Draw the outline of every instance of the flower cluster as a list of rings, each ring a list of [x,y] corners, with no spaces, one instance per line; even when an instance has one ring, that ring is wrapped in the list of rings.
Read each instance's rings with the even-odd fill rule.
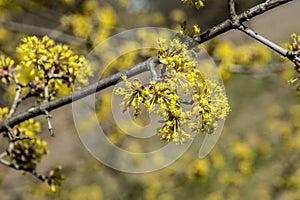
[[[40,132],[40,124],[32,119],[29,119],[12,128],[14,133],[17,137],[22,137],[26,136],[30,138],[31,139],[24,139],[17,141],[13,143],[13,148],[9,154],[9,158],[10,162],[17,164],[19,166],[23,166],[21,167],[25,170],[33,170],[35,169],[38,162],[40,162],[41,158],[45,155],[47,154],[46,146],[47,142],[40,139],[40,138],[36,137],[36,133]]]
[[[46,145],[47,143],[36,136],[37,133],[40,132],[40,122],[35,122],[32,118],[25,121],[15,126],[10,130],[12,134],[16,137],[20,138],[24,138],[11,143],[12,146],[9,147],[7,151],[8,153],[6,158],[9,162],[19,166],[21,170],[27,171],[31,171],[35,169],[37,164],[47,152]],[[7,118],[9,109],[5,107],[0,109],[0,122]],[[3,132],[2,135],[3,137],[8,138],[10,137],[8,132]]]
[[[10,57],[6,57],[2,55],[0,57],[0,79],[3,84],[9,84],[12,80],[12,74],[13,70],[14,60],[13,61]]]
[[[295,52],[299,52],[300,50],[300,35],[299,37],[296,33],[292,33],[294,34],[291,34],[291,37],[293,41],[291,42],[293,43],[288,44],[288,50]]]
[[[181,22],[181,27],[180,32],[181,34],[186,35],[192,38],[193,38],[199,34],[200,32],[200,27],[199,29],[198,25],[193,25],[190,31],[188,30],[187,29],[187,23],[185,20],[182,24]]]
[[[217,121],[221,119],[225,119],[225,118],[230,110],[230,108],[228,105],[227,98],[224,93],[224,88],[221,86],[208,79],[206,79],[195,87],[194,92],[192,96],[194,102],[192,107],[191,114],[195,119],[189,123],[189,127],[195,132],[204,132],[211,133],[217,126]]]
[[[238,165],[237,166],[240,172],[244,174],[249,174],[252,172],[252,168],[254,155],[253,151],[249,145],[240,141],[234,141],[232,145],[231,152],[234,157],[237,161],[236,161]]]
[[[131,82],[124,76],[122,77],[125,83],[125,88],[121,87],[114,92],[118,95],[124,95],[124,99],[121,106],[126,110],[130,107],[135,108],[134,115],[136,117],[140,114],[142,104],[149,112],[153,111],[164,119],[162,127],[158,128],[158,132],[162,140],[177,142],[181,143],[192,137],[192,133],[212,133],[218,124],[218,120],[224,119],[227,115],[230,109],[228,105],[227,99],[224,93],[224,89],[219,84],[212,80],[203,78],[202,74],[195,61],[190,57],[186,44],[181,42],[177,39],[170,41],[170,48],[166,49],[164,45],[165,40],[159,40],[159,58],[161,65],[161,71],[158,79],[154,79],[144,85],[140,80],[136,78]]]
[[[30,75],[27,80],[22,81],[27,83],[30,82],[31,90],[30,92],[42,99],[46,99],[44,92],[46,86],[49,94],[48,100],[53,100],[60,94],[69,94],[76,80],[79,84],[87,84],[88,82],[87,76],[91,75],[90,69],[84,57],[76,55],[74,53],[67,45],[57,44],[52,40],[45,36],[40,40],[35,36],[29,36],[22,39],[22,42],[16,50],[20,57],[20,64],[16,68],[16,72],[17,76],[21,77],[21,75],[24,71],[29,72]]]
[[[205,6],[204,5],[204,4],[202,0],[194,0],[196,1],[192,0],[181,0],[182,2],[189,5],[190,6],[194,6],[197,8],[195,9],[199,9]]]
[[[139,115],[141,111],[140,104],[145,102],[145,98],[149,93],[148,88],[143,87],[140,80],[136,79],[132,82],[130,82],[128,81],[126,76],[122,76],[122,79],[125,81],[126,89],[124,88],[119,88],[116,90],[116,94],[123,95],[124,95],[124,100],[128,100],[123,102],[122,101],[122,106],[124,109],[125,110],[129,108],[131,106],[135,109],[134,114],[135,117]]]
[[[158,41],[159,49],[159,59],[161,63],[170,67],[167,69],[171,69],[170,73],[175,75],[175,72],[179,72],[184,73],[191,71],[190,70],[195,68],[195,62],[193,62],[188,54],[188,50],[186,44],[183,43],[177,39],[172,40],[170,44],[170,48],[167,50],[165,47],[165,40],[161,39]]]
[[[56,192],[57,191],[57,187],[61,185],[61,183],[64,179],[64,177],[61,172],[62,168],[61,166],[58,166],[54,169],[49,171],[47,178],[47,183],[49,186],[52,192]]]
[[[0,122],[7,118],[8,114],[9,111],[7,107],[1,108],[0,106]]]
[[[291,84],[293,84],[299,80],[300,68],[300,36],[294,33],[290,35],[293,41],[287,45],[287,49],[293,53],[294,53],[297,55],[295,56],[298,60],[295,59],[295,64],[296,62],[295,69],[297,76],[290,79],[289,82]],[[300,91],[300,85],[297,86],[297,91]]]
[[[89,83],[87,76],[91,75],[91,71],[89,66],[86,61],[85,57],[76,55],[67,45],[57,44],[45,35],[41,40],[35,36],[29,36],[21,39],[21,44],[17,47],[18,63],[9,57],[0,56],[0,82],[12,88],[14,98],[10,108],[0,108],[0,122],[13,116],[16,112],[18,107],[25,99],[33,97],[35,101],[39,103],[43,101],[50,101],[59,96],[71,93],[76,81],[76,88]],[[2,136],[7,139],[9,144],[5,152],[1,154],[3,161],[8,166],[21,171],[31,173],[41,180],[47,182],[53,192],[63,179],[59,168],[50,171],[48,176],[44,176],[40,175],[35,172],[37,165],[41,160],[43,156],[47,154],[46,142],[37,137],[37,133],[40,132],[40,124],[31,118],[14,126],[7,126],[5,131],[1,132]],[[45,111],[48,127],[51,134],[52,128],[50,120],[51,116],[47,110]]]

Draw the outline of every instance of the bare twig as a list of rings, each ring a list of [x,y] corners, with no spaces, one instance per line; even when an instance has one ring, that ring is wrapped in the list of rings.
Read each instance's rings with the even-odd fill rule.
[[[299,53],[297,53],[291,52],[283,48],[266,38],[260,35],[251,29],[245,26],[239,18],[236,13],[234,0],[228,0],[229,18],[233,27],[243,32],[265,45],[272,49],[274,51],[278,53],[282,56],[287,58],[294,63],[299,66],[300,60]],[[271,1],[269,0],[264,3],[265,4],[260,4],[260,9],[266,9],[267,5],[273,3],[275,4],[275,1]],[[249,17],[250,16],[246,17],[249,18]]]
[[[295,53],[287,50],[283,48],[266,38],[260,35],[251,29],[243,25],[241,25],[237,28],[240,30],[256,40],[267,46],[282,56],[287,58],[291,61],[295,63],[297,65],[299,65],[300,62],[298,53]]]
[[[54,67],[49,70],[47,70],[44,68],[45,73],[44,76],[44,102],[49,102],[50,98],[49,93],[49,81],[50,79],[48,74],[49,72],[51,77],[53,74]],[[51,136],[54,136],[53,128],[51,122],[52,115],[50,114],[48,110],[45,109],[44,112],[46,115],[46,119],[48,127],[48,129],[50,133]]]
[[[54,133],[53,128],[51,122],[52,115],[46,110],[44,111],[46,115],[46,119],[49,132],[51,136],[54,136]]]
[[[13,132],[12,128],[8,126],[6,126],[8,136],[9,140],[10,141],[14,141],[16,137]]]
[[[0,123],[0,132],[4,131],[6,126],[12,126],[17,124],[23,121],[37,116],[43,114],[45,110],[50,111],[63,106],[77,100],[85,97],[115,84],[119,81],[122,75],[126,75],[130,77],[143,72],[147,70],[149,59],[145,61],[136,65],[129,69],[119,72],[96,83],[90,85],[86,87],[79,91],[75,91],[73,94],[64,96],[53,101],[49,102],[45,102],[33,108],[29,111],[21,113],[18,115],[5,120]],[[241,24],[242,23],[254,17],[274,8],[294,0],[272,0],[267,2],[260,4],[238,15],[235,20]],[[205,31],[194,38],[191,42],[199,44],[204,42],[221,34],[235,28],[232,24],[232,19],[228,19],[212,28]],[[159,63],[159,59],[157,57],[150,58],[152,63]],[[191,49],[194,46],[190,46]]]
[[[157,62],[154,62],[150,59],[149,59],[147,64],[148,66],[148,68],[151,74],[152,80],[157,80],[158,78],[158,76],[155,70],[155,69],[158,64]]]
[[[236,11],[235,8],[235,4],[234,0],[228,0],[228,5],[229,15],[229,19],[233,19],[237,17]]]
[[[183,104],[188,105],[192,105],[194,102],[194,100],[190,99],[192,100],[183,99],[179,99],[178,101]]]
[[[49,80],[54,79],[60,79],[67,80],[68,78],[68,76],[64,74],[52,74],[50,75],[49,76]]]
[[[24,32],[28,33],[29,34],[36,34],[41,36],[45,35],[49,35],[49,37],[54,38],[59,41],[67,43],[75,43],[82,46],[86,44],[86,41],[83,39],[70,35],[69,35],[57,30],[50,29],[43,27],[31,25],[20,23],[9,21],[4,21],[0,20],[0,26],[2,26],[13,31]]]
[[[9,141],[13,143],[14,142],[22,140],[26,140],[27,139],[31,140],[32,138],[28,136],[20,136],[20,137],[15,135],[12,128],[8,126],[6,126],[7,133],[8,135]]]
[[[267,11],[282,5],[289,2],[294,1],[292,0],[270,0],[270,1],[259,4],[244,12],[238,15],[235,19],[237,22],[242,23],[251,19],[254,17],[264,13]],[[194,38],[198,43],[202,43],[234,28],[232,24],[233,24],[231,19],[228,19],[216,26],[203,32]]]
[[[14,114],[19,103],[22,87],[22,86],[19,82],[19,81],[16,76],[14,72],[12,72],[12,77],[17,87],[16,90],[14,99],[11,107],[8,114],[8,118],[12,116]]]
[[[274,43],[268,39],[260,35],[256,32],[249,28],[243,25],[242,25],[237,28],[251,37],[262,43],[270,48],[281,55],[286,57],[290,54],[288,50],[285,49]]]

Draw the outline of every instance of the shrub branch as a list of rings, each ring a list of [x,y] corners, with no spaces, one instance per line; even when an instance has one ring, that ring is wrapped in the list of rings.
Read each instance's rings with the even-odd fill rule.
[[[76,91],[72,94],[61,97],[49,102],[44,102],[24,112],[12,117],[6,119],[0,123],[0,132],[7,130],[7,127],[12,127],[17,124],[26,120],[40,115],[45,114],[45,110],[50,111],[68,104],[72,103],[72,102],[90,95],[94,93],[102,90],[108,87],[116,84],[121,78],[121,76],[125,74],[128,78],[148,70],[149,66],[155,65],[159,63],[158,56],[155,56],[128,69],[117,73],[113,75],[103,79],[98,82],[85,87],[79,91]],[[237,28],[236,24],[240,24],[251,19],[256,16],[264,13],[269,10],[273,9],[286,3],[293,1],[294,0],[270,0],[272,1],[267,1],[251,8],[249,10],[245,11],[238,15],[234,15],[234,2],[229,0],[230,6],[230,17],[226,20],[219,24],[201,33],[194,38],[190,40],[190,49],[197,45],[205,42],[223,33],[233,29]],[[236,16],[232,19],[232,15]]]

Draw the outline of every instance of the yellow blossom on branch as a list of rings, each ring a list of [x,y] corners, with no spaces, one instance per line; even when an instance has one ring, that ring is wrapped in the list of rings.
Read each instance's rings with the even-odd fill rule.
[[[161,71],[158,77],[150,81],[146,84],[142,84],[140,80],[136,77],[131,83],[126,76],[121,77],[124,80],[125,88],[119,87],[114,94],[125,96],[121,105],[125,111],[130,107],[135,108],[134,115],[136,117],[140,114],[142,104],[149,112],[153,111],[161,117],[163,125],[157,129],[162,140],[177,142],[182,143],[193,137],[192,133],[212,133],[218,125],[218,121],[225,119],[230,109],[227,99],[224,92],[224,88],[218,83],[202,76],[201,71],[197,66],[197,62],[191,58],[186,44],[177,39],[172,40],[168,49],[165,46],[165,40],[161,39],[158,41],[159,47],[158,56],[159,58]]]
[[[35,36],[29,36],[22,39],[22,42],[17,49],[20,58],[20,62],[16,69],[16,74],[20,77],[24,72],[29,71],[30,74],[29,79],[22,82],[31,82],[32,92],[41,99],[44,99],[44,92],[45,82],[49,86],[48,90],[51,100],[55,99],[60,94],[69,94],[76,81],[77,83],[85,85],[88,83],[87,77],[91,75],[91,70],[87,63],[86,59],[82,56],[75,55],[73,51],[66,45],[60,44],[55,44],[55,42],[45,35],[41,40]],[[65,91],[61,89],[65,87]]]
[[[190,6],[195,6],[196,9],[200,9],[200,8],[204,7],[204,4],[202,0],[181,0],[182,2],[189,5]]]

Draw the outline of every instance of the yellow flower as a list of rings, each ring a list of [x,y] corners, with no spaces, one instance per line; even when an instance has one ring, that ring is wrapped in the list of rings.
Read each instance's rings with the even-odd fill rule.
[[[296,33],[292,33],[290,37],[293,39],[296,39],[297,38],[297,34]]]
[[[197,8],[195,9],[199,9],[205,6],[204,5],[204,4],[202,0],[196,0],[195,2],[192,0],[181,0],[182,2],[187,4],[191,6],[195,6]]]
[[[164,69],[160,77],[156,80],[150,80],[148,84],[142,85],[139,79],[132,81],[127,80],[126,76],[121,76],[124,81],[125,88],[118,88],[114,94],[125,95],[121,105],[126,110],[130,107],[135,108],[134,115],[136,118],[140,113],[142,103],[148,111],[156,110],[157,114],[164,118],[162,126],[158,128],[158,132],[162,140],[177,142],[182,143],[188,139],[192,138],[192,134],[185,130],[187,127],[191,129],[191,132],[200,133],[198,132],[208,133],[212,133],[214,129],[218,126],[218,121],[224,119],[230,110],[224,90],[221,86],[213,81],[204,79],[201,75],[200,70],[196,68],[196,63],[190,58],[186,44],[182,43],[177,39],[170,41],[170,47],[167,51],[164,45],[166,40],[159,39],[159,55],[160,63],[163,64]],[[190,106],[182,106],[186,104]]]
[[[46,35],[41,40],[35,36],[30,36],[23,38],[21,43],[17,49],[17,53],[19,54],[21,60],[20,63],[16,69],[16,75],[25,74],[28,70],[30,76],[23,82],[28,83],[33,81],[40,82],[39,88],[31,88],[35,95],[40,97],[38,101],[45,99],[44,95],[45,79],[49,79],[49,83],[48,92],[50,96],[49,100],[55,99],[57,95],[62,95],[69,94],[76,81],[82,85],[88,84],[87,76],[91,76],[91,70],[84,57],[76,55],[67,45],[57,44]],[[76,88],[80,88],[79,84]]]

